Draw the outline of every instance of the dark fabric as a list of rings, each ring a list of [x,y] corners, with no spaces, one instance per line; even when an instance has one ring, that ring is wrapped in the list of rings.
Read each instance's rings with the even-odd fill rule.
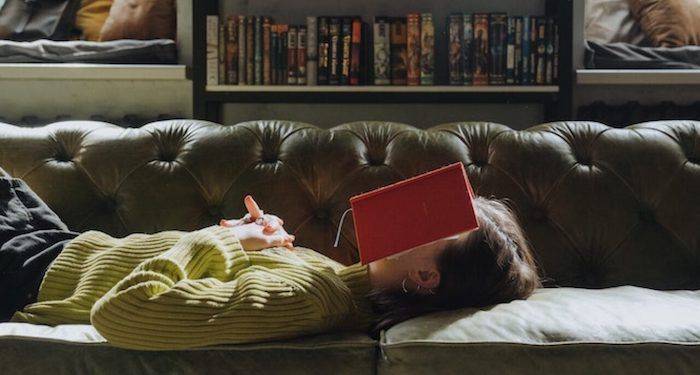
[[[44,38],[56,40],[64,40],[76,35],[76,30],[73,26],[75,15],[82,1],[76,0],[54,0],[50,1],[44,0],[6,0],[4,5],[0,7],[0,39],[7,39],[21,41],[29,41]]]
[[[65,244],[79,234],[69,231],[67,227],[53,211],[21,180],[8,177],[0,177],[0,302],[0,322],[9,320],[14,312],[22,308],[27,304],[34,301],[44,274],[49,265],[61,252]]]
[[[55,41],[43,39],[31,42],[17,42],[0,40],[0,63],[108,63],[131,64],[177,64],[177,49],[175,41],[167,39],[145,40],[119,40],[104,42],[80,41]]]
[[[484,122],[448,123],[424,130],[403,124],[382,122],[353,122],[326,130],[308,124],[285,121],[256,121],[226,126],[198,120],[171,120],[148,124],[135,130],[97,122],[64,122],[28,129],[0,124],[0,166],[26,181],[74,231],[101,230],[116,236],[173,229],[192,230],[218,223],[221,218],[241,217],[245,210],[241,197],[252,193],[265,211],[280,215],[299,246],[310,247],[346,265],[358,260],[352,220],[344,221],[339,247],[332,247],[338,222],[351,196],[457,161],[464,163],[476,195],[508,198],[519,216],[543,274],[557,285],[596,288],[630,285],[661,289],[700,289],[700,121],[660,121],[616,129],[594,122],[552,122],[517,132],[503,125]]]
[[[585,67],[591,69],[700,69],[700,46],[688,46],[672,48],[656,47],[645,47],[624,43],[602,43],[587,41],[585,53]]]

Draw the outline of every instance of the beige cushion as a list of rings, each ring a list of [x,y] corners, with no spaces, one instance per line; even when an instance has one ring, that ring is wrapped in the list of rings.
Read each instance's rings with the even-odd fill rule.
[[[700,291],[660,291],[630,286],[596,290],[573,288],[541,289],[528,299],[495,306],[489,309],[463,309],[430,314],[397,324],[385,332],[380,342],[383,357],[380,363],[380,374],[406,374],[453,373],[459,369],[460,373],[489,374],[539,374],[543,373],[590,374],[692,373],[700,367]]]
[[[150,39],[175,39],[176,29],[176,15],[175,4],[173,0],[115,0],[111,8],[109,16],[105,22],[100,34],[100,40],[133,39],[145,40]]]
[[[660,47],[675,47],[687,45],[700,45],[700,0],[630,0],[630,5],[634,16],[640,24],[643,30],[654,45]]]

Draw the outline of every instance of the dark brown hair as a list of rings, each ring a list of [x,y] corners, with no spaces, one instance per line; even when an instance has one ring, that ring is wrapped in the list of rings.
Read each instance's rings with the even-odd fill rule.
[[[440,285],[434,289],[435,294],[429,295],[374,289],[367,295],[379,317],[372,328],[371,334],[376,338],[381,330],[403,321],[429,312],[468,307],[482,307],[526,298],[541,285],[534,258],[517,218],[513,211],[502,201],[475,196],[474,204],[480,228],[464,234],[454,241],[446,242],[437,260],[437,264],[440,275]]]

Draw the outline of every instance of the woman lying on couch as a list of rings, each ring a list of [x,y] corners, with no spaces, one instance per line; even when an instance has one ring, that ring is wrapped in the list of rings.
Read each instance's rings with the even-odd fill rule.
[[[216,344],[267,341],[337,330],[366,330],[376,337],[380,329],[428,312],[465,307],[479,307],[525,298],[540,284],[533,258],[514,214],[502,202],[480,198],[475,200],[480,229],[405,252],[394,258],[387,258],[364,265],[358,263],[346,266],[310,249],[291,246],[294,238],[284,230],[282,220],[259,210],[251,197],[244,199],[249,212],[243,219],[227,221],[194,232],[170,231],[115,238],[98,231],[74,233],[19,179],[0,177],[0,320],[40,324],[92,324],[112,345],[135,349],[177,349]]]

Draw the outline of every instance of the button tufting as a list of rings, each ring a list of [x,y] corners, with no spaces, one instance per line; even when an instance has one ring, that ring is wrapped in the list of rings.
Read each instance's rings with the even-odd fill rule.
[[[647,208],[641,208],[638,212],[638,216],[640,221],[646,222],[649,223],[653,223],[656,221],[654,212],[651,209]]]
[[[547,214],[545,210],[541,208],[537,208],[533,209],[531,214],[533,219],[536,221],[546,221],[547,219]]]
[[[322,209],[315,211],[315,217],[320,220],[327,220],[329,217],[329,215],[327,211]]]
[[[209,214],[214,217],[221,218],[223,217],[223,214],[222,209],[220,205],[212,205],[207,208]]]
[[[117,209],[118,203],[116,197],[108,197],[101,203],[101,207],[103,211],[113,212]]]
[[[55,160],[61,162],[70,162],[72,161],[72,157],[64,150],[62,150],[58,152],[54,157]]]

